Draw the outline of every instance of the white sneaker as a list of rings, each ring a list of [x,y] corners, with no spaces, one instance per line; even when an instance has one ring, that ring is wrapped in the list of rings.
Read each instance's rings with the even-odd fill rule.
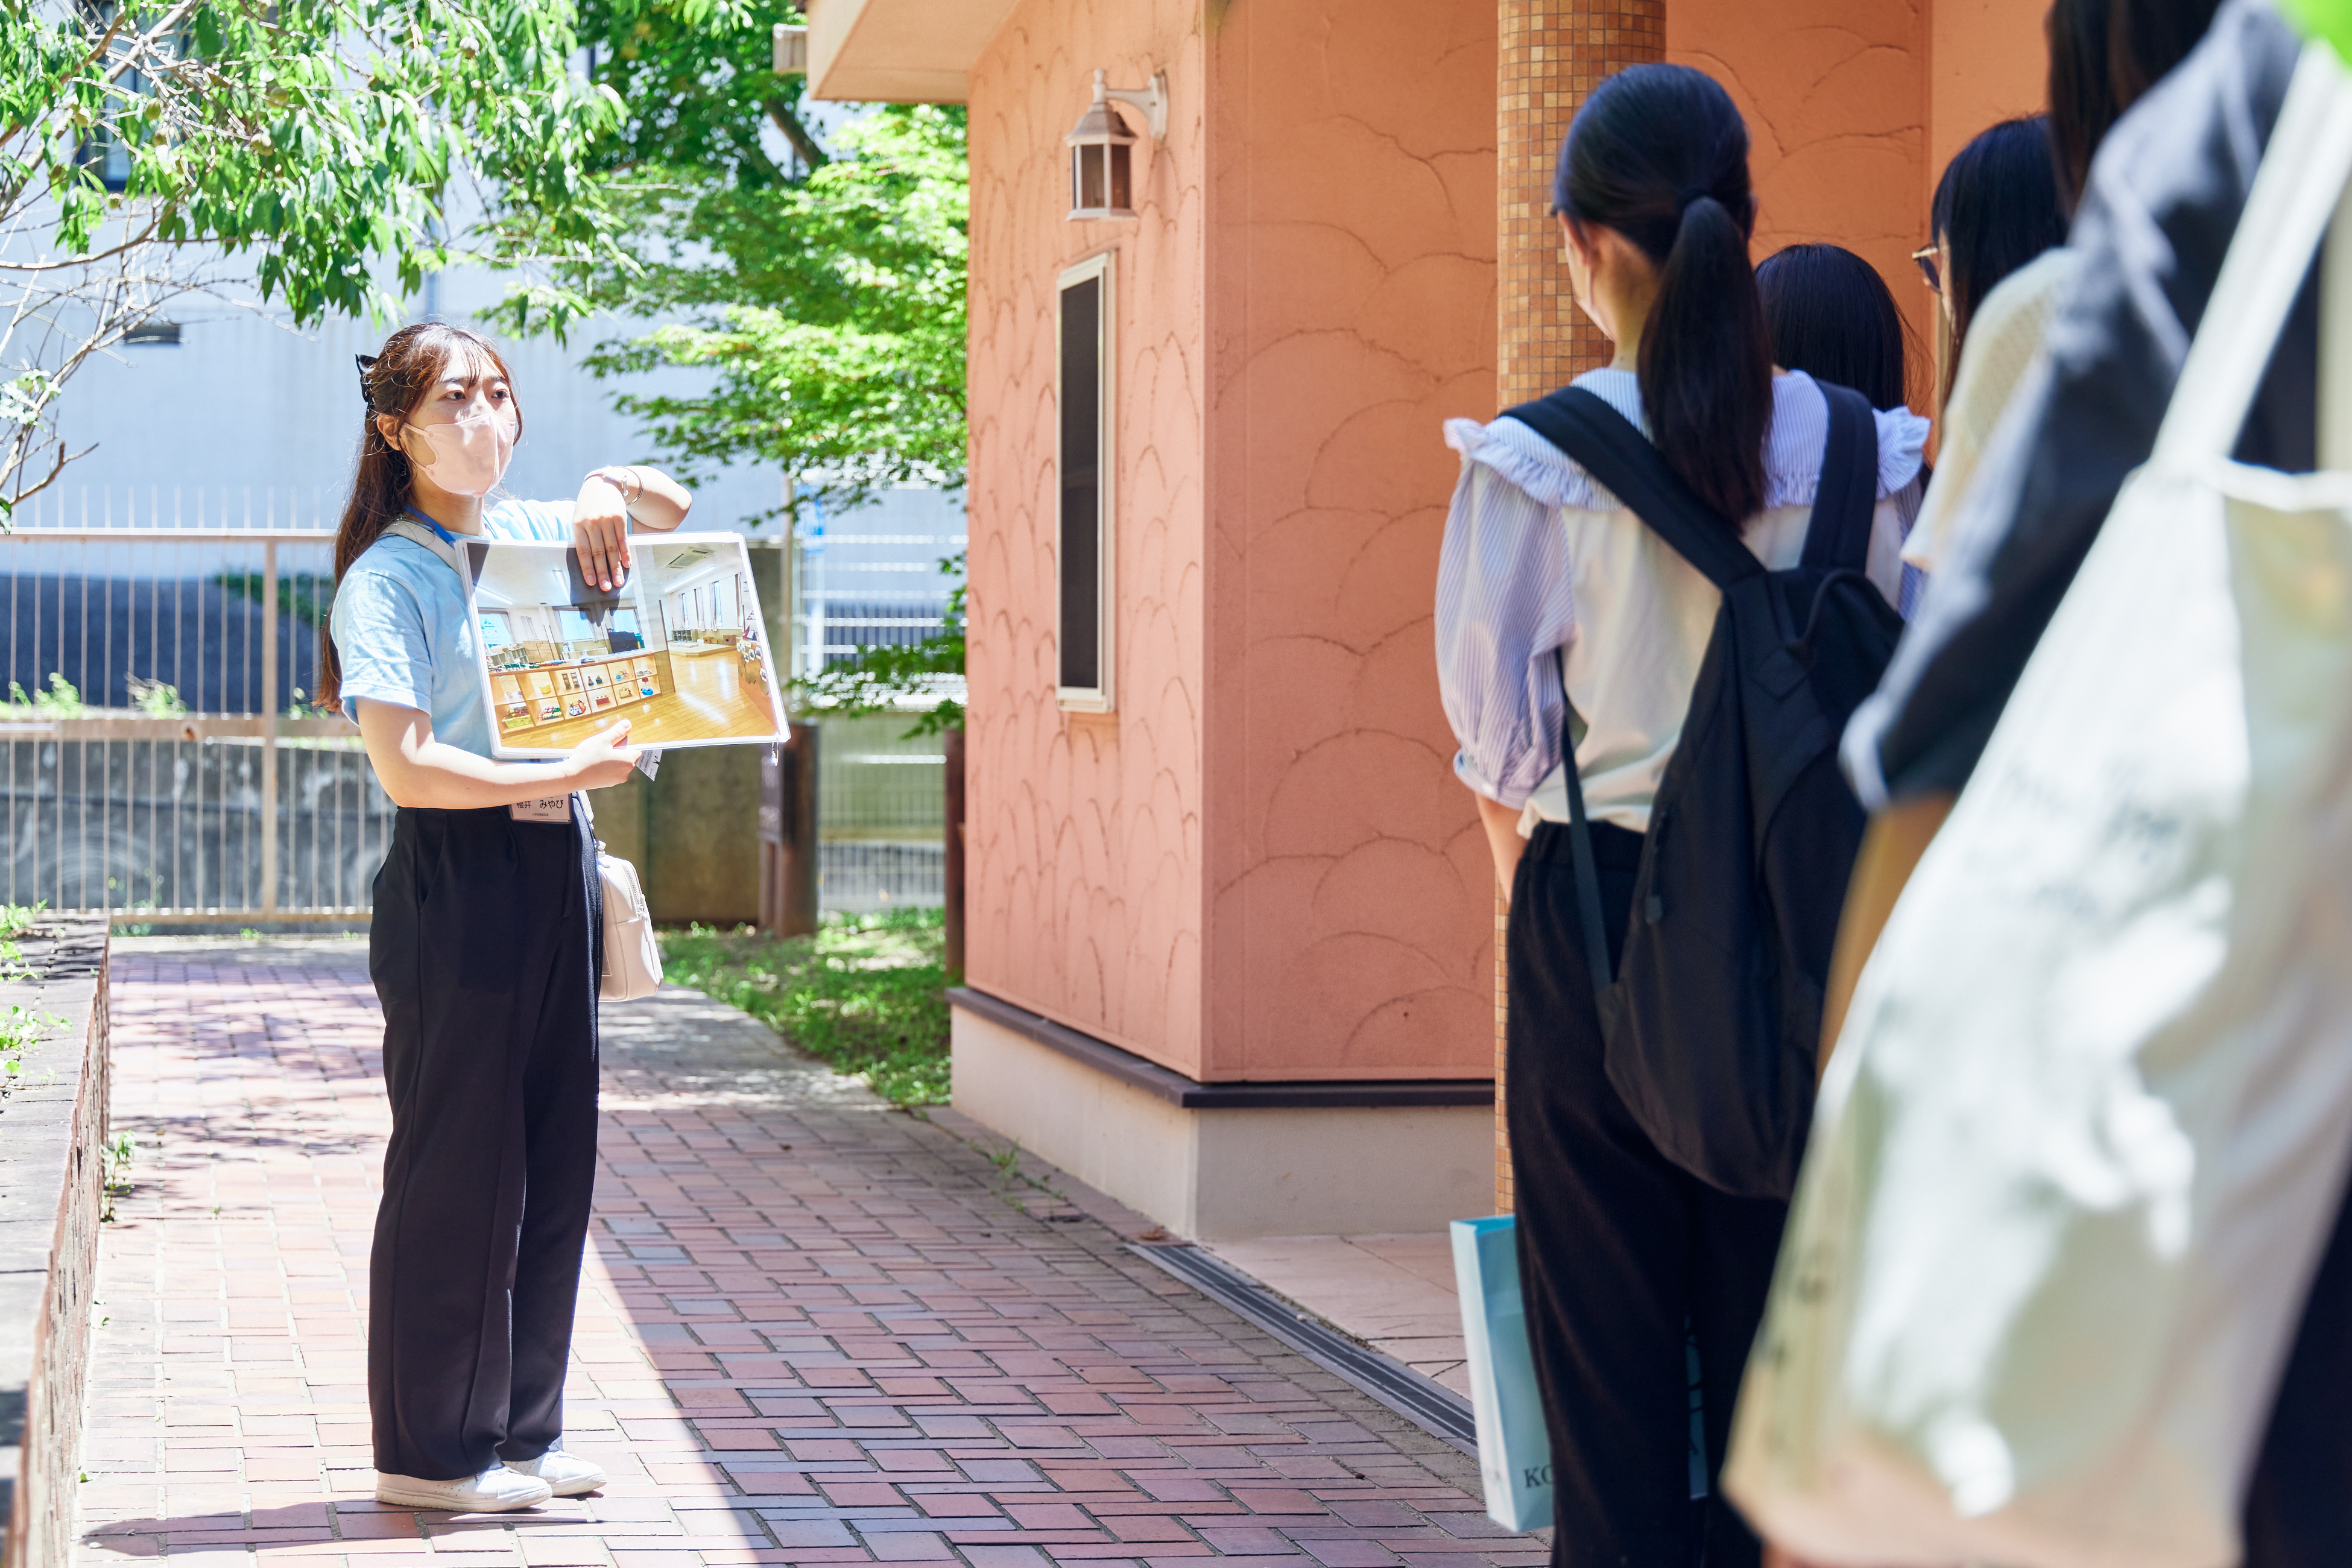
[[[560,1441],[537,1458],[528,1461],[507,1461],[507,1469],[519,1475],[534,1478],[549,1485],[556,1497],[577,1497],[594,1491],[607,1485],[607,1472],[593,1462],[564,1451]]]
[[[448,1480],[435,1480],[378,1472],[374,1496],[378,1502],[436,1510],[458,1512],[497,1512],[529,1508],[549,1500],[554,1490],[546,1481],[501,1465],[475,1476]]]

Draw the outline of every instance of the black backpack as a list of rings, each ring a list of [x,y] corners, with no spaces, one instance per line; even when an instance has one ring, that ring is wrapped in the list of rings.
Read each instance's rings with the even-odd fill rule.
[[[1507,411],[1566,452],[1723,593],[1679,742],[1664,771],[1644,842],[1621,963],[1612,976],[1583,795],[1568,735],[1563,734],[1580,917],[1599,994],[1608,1078],[1661,1152],[1701,1180],[1735,1195],[1786,1197],[1791,1191],[1811,1120],[1824,989],[1840,913],[1866,817],[1838,767],[1837,744],[1850,713],[1877,686],[1904,624],[1864,573],[1877,489],[1877,428],[1861,395],[1826,384],[1830,432],[1801,564],[1769,572],[1628,420],[1597,396],[1572,386]]]

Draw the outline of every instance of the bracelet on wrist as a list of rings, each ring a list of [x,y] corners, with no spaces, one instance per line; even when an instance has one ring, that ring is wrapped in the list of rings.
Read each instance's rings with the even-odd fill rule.
[[[635,465],[616,468],[607,468],[594,470],[591,477],[602,479],[624,493],[624,508],[633,516],[634,507],[643,495],[644,482],[637,474]]]

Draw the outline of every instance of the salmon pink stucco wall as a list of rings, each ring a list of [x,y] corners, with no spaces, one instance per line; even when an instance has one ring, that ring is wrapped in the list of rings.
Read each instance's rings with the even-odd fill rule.
[[[1206,972],[1212,1074],[1240,1079],[1484,1078],[1492,1074],[1492,866],[1467,793],[1451,776],[1454,744],[1436,697],[1431,619],[1438,543],[1459,461],[1440,437],[1445,416],[1491,417],[1495,408],[1496,6],[1409,0],[1243,0],[1211,32],[1208,310],[1211,352],[1207,831],[1210,909]]]
[[[1439,438],[1442,417],[1494,412],[1494,7],[1391,0],[1265,0],[1200,5],[1164,0],[1022,0],[971,71],[972,417],[967,975],[973,985],[1203,1079],[1486,1077],[1491,1046],[1490,872],[1435,695],[1430,624],[1437,542],[1456,464]],[[1107,247],[1117,257],[1115,712],[1064,713],[1055,703],[1055,280],[1062,268]],[[1062,135],[1084,107],[1096,66],[1122,87],[1167,69],[1172,103],[1169,133],[1139,170],[1134,223],[1071,224]]]
[[[1203,589],[1202,44],[1186,0],[1022,0],[970,71],[971,255],[967,979],[978,987],[1198,1077],[1202,1058]],[[1056,705],[1056,277],[1066,267],[1108,249],[1115,252],[1115,712],[1066,713]],[[1088,102],[1096,68],[1126,88],[1165,69],[1173,99],[1165,142],[1138,143],[1134,221],[1072,223],[1065,136]]]
[[[1708,71],[1729,89],[1748,123],[1759,210],[1755,252],[1759,259],[1791,243],[1830,240],[1857,252],[1881,271],[1911,327],[1913,405],[1926,409],[1932,383],[1933,300],[1907,257],[1927,239],[1928,201],[1944,163],[1968,139],[1998,120],[2041,110],[2046,90],[2045,0],[1669,0],[1666,9],[1666,58]]]

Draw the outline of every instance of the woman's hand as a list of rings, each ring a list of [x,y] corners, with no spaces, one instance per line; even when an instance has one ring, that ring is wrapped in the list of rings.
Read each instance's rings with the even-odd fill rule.
[[[572,519],[573,546],[585,581],[601,590],[610,591],[625,584],[632,562],[627,542],[630,516],[627,496],[615,479],[601,470],[587,477],[575,501]]]
[[[692,502],[691,492],[662,472],[643,464],[598,468],[585,479],[574,509],[574,544],[585,579],[606,592],[625,584],[632,561],[626,539],[631,526],[657,532],[676,530],[684,521]]]
[[[574,748],[562,767],[571,787],[586,790],[614,786],[625,782],[637,759],[640,749],[627,744],[631,723],[625,719],[588,738]]]

